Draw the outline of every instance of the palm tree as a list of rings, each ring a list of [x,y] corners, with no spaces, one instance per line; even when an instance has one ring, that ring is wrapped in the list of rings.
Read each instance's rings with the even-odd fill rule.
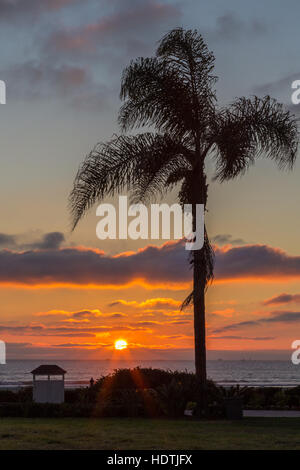
[[[214,87],[217,79],[213,74],[214,57],[197,31],[178,28],[172,30],[161,39],[155,57],[135,59],[123,72],[120,97],[124,102],[119,113],[119,122],[122,133],[107,143],[98,144],[79,168],[70,197],[70,203],[73,219],[73,230],[81,218],[94,203],[126,189],[135,202],[145,202],[158,195],[162,196],[173,187],[180,187],[178,195],[180,203],[207,204],[208,188],[205,166],[206,158],[214,158],[216,171],[214,178],[222,182],[244,173],[254,162],[256,157],[263,155],[274,160],[280,168],[292,168],[296,157],[298,137],[296,119],[273,99],[268,96],[236,99],[228,108],[218,108]],[[203,389],[206,383],[205,304],[205,291],[213,276],[213,253],[205,228],[205,241],[202,249],[192,252],[193,276],[193,291],[184,302],[183,306],[193,303],[194,310],[195,362],[196,374]],[[151,132],[125,135],[130,129],[151,126]]]

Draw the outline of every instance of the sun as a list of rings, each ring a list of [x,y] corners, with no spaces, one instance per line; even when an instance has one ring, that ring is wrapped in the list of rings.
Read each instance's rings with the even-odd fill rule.
[[[126,349],[128,345],[126,341],[121,339],[116,341],[115,342],[114,346],[116,350],[121,350]]]

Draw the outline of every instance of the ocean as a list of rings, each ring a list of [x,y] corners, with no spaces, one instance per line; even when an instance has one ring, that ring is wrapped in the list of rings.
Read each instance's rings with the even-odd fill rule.
[[[32,379],[31,370],[44,363],[54,363],[60,366],[67,371],[65,378],[65,385],[69,388],[82,387],[87,386],[91,377],[95,380],[101,376],[109,373],[118,368],[134,367],[134,366],[158,368],[167,370],[194,371],[194,362],[185,360],[177,361],[123,361],[116,362],[106,361],[90,361],[68,360],[47,361],[29,360],[9,360],[6,365],[0,365],[0,389],[11,388],[16,388],[31,384]],[[300,366],[294,365],[289,361],[274,361],[270,360],[266,361],[256,360],[209,360],[207,365],[208,373],[208,377],[212,379],[217,383],[224,386],[238,385],[245,386],[271,386],[292,387],[300,385]]]

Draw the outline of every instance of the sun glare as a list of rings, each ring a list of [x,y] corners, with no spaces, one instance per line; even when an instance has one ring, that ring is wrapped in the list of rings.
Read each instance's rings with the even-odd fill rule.
[[[127,342],[124,340],[120,339],[120,340],[115,341],[115,349],[119,350],[126,349],[127,347]]]

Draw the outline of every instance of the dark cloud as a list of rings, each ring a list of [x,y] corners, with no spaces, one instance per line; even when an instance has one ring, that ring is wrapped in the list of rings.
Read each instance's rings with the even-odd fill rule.
[[[266,300],[262,303],[265,305],[282,304],[291,303],[295,302],[296,303],[300,303],[300,294],[290,295],[292,294],[286,294],[284,293]]]
[[[147,34],[153,37],[154,30],[161,29],[163,24],[174,24],[174,20],[178,20],[181,14],[180,10],[177,6],[160,2],[155,0],[141,0],[137,2],[116,2],[114,12],[106,17],[102,15],[93,22],[72,30],[67,31],[63,30],[54,32],[48,42],[48,48],[52,48],[57,51],[74,53],[74,51],[87,53],[94,52],[100,47],[109,46],[119,44],[122,48],[142,44],[140,40],[141,34],[145,37]]]
[[[47,60],[51,59],[59,63],[81,63],[89,70],[93,70],[96,83],[101,76],[102,84],[109,83],[111,95],[117,97],[119,93],[120,76],[124,67],[128,65],[129,61],[136,57],[153,55],[158,39],[166,32],[180,23],[181,11],[179,6],[155,0],[139,0],[138,2],[134,1],[113,2],[109,2],[109,12],[104,9],[99,10],[99,14],[90,22],[83,23],[73,28],[67,28],[63,27],[55,29],[43,42],[41,49],[41,53]],[[91,104],[96,95],[92,93]]]
[[[288,311],[274,311],[273,313],[272,311],[273,317],[263,318],[259,320],[260,322],[269,323],[292,323],[299,322],[300,320],[300,312]]]
[[[7,83],[9,83],[11,99],[16,100],[21,99],[32,100],[40,98],[49,99],[62,99],[70,105],[82,108],[89,108],[97,109],[106,108],[109,104],[108,96],[109,92],[107,86],[96,83],[89,72],[89,67],[85,66],[78,66],[63,64],[56,64],[41,57],[38,61],[30,61],[12,66],[10,68],[1,70],[1,77]]]
[[[166,244],[161,247],[150,246],[133,254],[128,255],[108,256],[97,250],[71,248],[58,250],[28,251],[20,253],[5,251],[0,252],[0,282],[23,283],[28,285],[41,284],[71,284],[84,285],[88,284],[101,285],[110,285],[114,286],[127,284],[138,280],[154,284],[188,282],[190,278],[186,252],[179,241],[177,244]],[[179,271],[178,266],[182,267]]]
[[[255,320],[249,321],[245,321],[226,325],[222,327],[213,330],[214,334],[222,333],[226,331],[246,328],[248,327],[259,326],[263,324],[276,323],[288,324],[300,322],[300,312],[288,311],[275,311],[271,312],[271,316],[259,318]]]
[[[93,1],[85,1],[95,14],[92,22],[81,12],[82,0],[0,0],[0,20],[5,18],[6,24],[15,26],[15,20],[25,21],[25,26],[43,12],[47,12],[47,17],[38,18],[42,25],[37,29],[32,29],[32,54],[26,49],[21,56],[17,53],[16,57],[24,57],[9,66],[4,63],[0,68],[1,79],[8,83],[10,102],[22,100],[46,99],[59,100],[70,106],[97,112],[108,109],[115,104],[118,96],[121,70],[132,57],[152,54],[156,39],[165,31],[176,25],[181,13],[178,6],[154,0],[125,1],[103,2],[97,7]],[[58,14],[60,21],[52,14],[67,6],[72,6],[72,20],[66,22],[60,11]]]
[[[298,73],[293,73],[285,76],[277,80],[271,81],[258,85],[253,88],[253,92],[257,95],[261,96],[270,95],[274,97],[284,104],[285,109],[295,116],[299,118],[300,112],[300,105],[294,104],[292,102],[292,94],[295,90],[291,86],[293,81],[300,79],[300,72]]]
[[[37,313],[35,316],[40,317],[52,318],[63,317],[68,317],[64,319],[70,323],[74,322],[72,321],[77,322],[81,320],[84,322],[90,321],[90,320],[99,318],[106,319],[118,319],[128,316],[124,313],[120,312],[107,313],[103,313],[98,309],[92,309],[94,310],[87,309],[83,309],[85,310],[75,311],[75,312],[63,310],[49,310],[51,311]]]
[[[96,342],[98,343],[64,343],[55,345],[55,347],[60,348],[77,348],[84,349],[89,348],[87,349],[92,349],[96,350],[101,349],[104,347],[109,347],[112,345],[109,343],[102,343]]]
[[[124,317],[125,315],[126,317],[126,314],[119,312],[120,313],[106,314],[105,316],[106,318],[119,319]]]
[[[192,322],[188,320],[173,320],[175,321],[165,322],[167,323],[175,325],[182,325],[189,324]]]
[[[191,272],[188,261],[188,254],[181,241],[167,243],[159,247],[149,246],[134,253],[125,253],[113,256],[109,256],[99,250],[75,248],[47,249],[41,249],[47,242],[38,243],[37,250],[30,250],[23,252],[17,252],[5,250],[0,253],[0,283],[6,283],[32,285],[71,285],[118,286],[136,283],[153,287],[158,286],[180,289],[186,288],[191,281]],[[263,245],[248,245],[241,247],[231,247],[227,249],[216,248],[215,280],[255,280],[264,279],[268,280],[300,278],[300,256],[288,256],[284,251]]]
[[[216,256],[216,262],[215,275],[216,279],[249,279],[253,278],[257,279],[277,279],[300,278],[300,256],[290,256],[281,250],[264,245],[247,245],[242,247],[233,247],[227,250],[218,248],[215,250]]]
[[[246,321],[230,324],[224,326],[213,330],[212,333],[215,334],[221,333],[229,330],[233,330],[242,328],[246,327],[250,327],[254,326],[259,325],[259,321],[257,320],[249,320],[251,321]]]
[[[235,41],[243,37],[255,37],[266,34],[269,29],[265,22],[263,22],[259,19],[253,19],[248,21],[244,21],[237,16],[234,12],[228,12],[223,15],[219,16],[216,20],[216,24],[215,29],[207,32],[207,36],[212,40],[217,41]]]
[[[65,240],[64,234],[60,232],[50,232],[43,235],[37,240],[31,242],[25,241],[29,236],[26,234],[17,235],[0,233],[0,248],[10,248],[16,250],[54,250],[59,249]]]
[[[44,12],[55,11],[72,4],[79,3],[79,0],[0,0],[0,20],[21,19],[19,20],[26,19],[32,16],[37,16]]]
[[[90,327],[56,326],[34,325],[0,325],[0,331],[10,335],[19,336],[19,335],[36,336],[42,337],[44,336],[83,337],[95,336],[98,333],[107,333],[115,331],[144,331],[146,325],[134,324],[130,326],[118,325],[120,326],[96,326]]]
[[[158,328],[164,325],[183,325],[192,323],[189,321],[191,320],[176,320],[172,321],[163,321],[165,322],[159,321],[139,321],[135,323],[134,323],[129,324],[133,327],[158,327]]]
[[[221,336],[215,337],[215,336],[213,337],[209,337],[210,339],[215,340],[221,339],[224,340],[224,339],[229,340],[244,340],[261,341],[267,341],[277,339],[274,337],[256,337],[238,336]]]
[[[60,232],[50,232],[43,235],[43,236],[41,240],[31,244],[25,245],[25,247],[29,249],[48,250],[57,250],[62,244],[65,240],[64,234]]]
[[[144,327],[162,327],[160,326],[164,323],[156,321],[155,321],[141,321],[134,324],[130,324],[133,325],[131,326],[136,325]]]
[[[212,242],[217,244],[218,245],[224,245],[228,244],[235,245],[242,245],[247,243],[242,239],[240,238],[233,238],[233,236],[229,234],[218,234],[212,238]]]
[[[16,242],[16,236],[2,233],[0,233],[0,247],[3,248],[3,247],[8,248],[13,248],[17,245]]]
[[[102,313],[98,310],[84,310],[72,313],[71,312],[71,317],[75,319],[80,319],[82,318],[87,319],[100,317],[114,319],[119,319],[126,316],[124,313],[118,312],[110,314]]]
[[[165,339],[193,339],[193,336],[191,335],[178,334],[176,335],[161,335],[157,336],[158,338]]]
[[[259,95],[265,95],[269,94],[272,95],[280,93],[287,93],[291,95],[293,91],[291,87],[293,80],[300,80],[300,73],[294,73],[283,77],[280,79],[268,82],[254,87],[254,92]]]
[[[99,316],[99,313],[95,311],[87,310],[82,310],[77,312],[71,313],[72,317],[76,319],[76,318],[80,318],[91,317]]]

